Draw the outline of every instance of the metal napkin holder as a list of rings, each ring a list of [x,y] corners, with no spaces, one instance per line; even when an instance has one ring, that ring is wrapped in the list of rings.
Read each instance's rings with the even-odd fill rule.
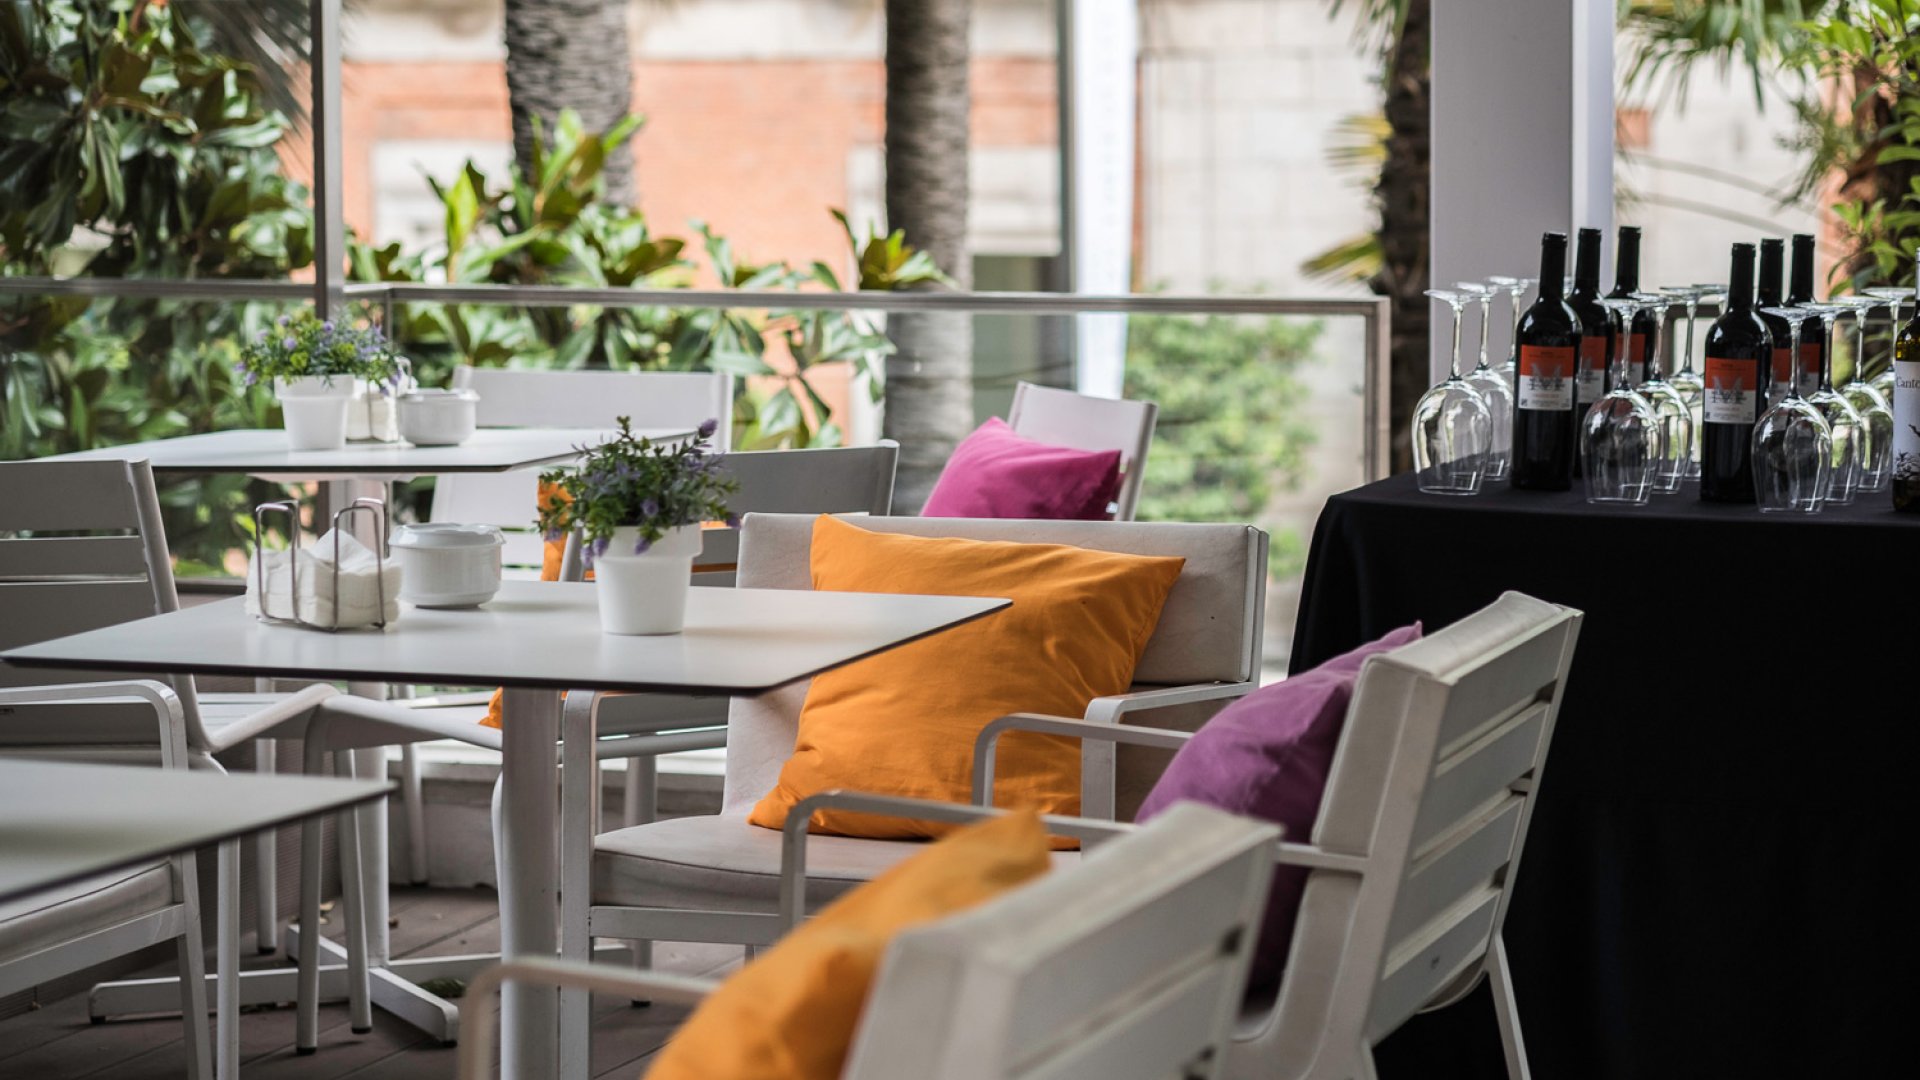
[[[259,618],[269,622],[313,628],[331,633],[339,631],[339,572],[341,529],[355,514],[366,513],[373,515],[375,540],[375,581],[379,615],[371,625],[383,629],[387,626],[384,584],[384,564],[387,545],[387,523],[385,503],[379,499],[361,498],[332,515],[333,549],[332,609],[335,625],[330,626],[305,620],[299,616],[298,602],[299,505],[293,499],[259,504],[253,511],[255,526],[255,556],[252,561],[259,601]],[[266,515],[276,510],[288,516],[290,617],[273,616],[268,610],[264,542]]]

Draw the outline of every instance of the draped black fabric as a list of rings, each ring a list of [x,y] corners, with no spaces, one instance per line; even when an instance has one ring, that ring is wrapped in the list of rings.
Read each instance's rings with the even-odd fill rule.
[[[1506,926],[1520,1014],[1534,1076],[1549,1080],[1595,1077],[1816,1077],[1909,1075],[1913,895],[1899,866],[1913,853],[1911,788],[1920,742],[1920,602],[1910,559],[1920,558],[1920,515],[1894,514],[1884,494],[1807,518],[1697,502],[1692,490],[1641,509],[1588,506],[1580,493],[1517,493],[1500,484],[1477,498],[1425,496],[1405,474],[1334,497],[1322,512],[1313,541],[1295,636],[1292,670],[1300,671],[1415,619],[1437,630],[1515,589],[1586,613]],[[1484,987],[1459,1005],[1417,1018],[1380,1047],[1382,1077],[1504,1077],[1491,1003]]]

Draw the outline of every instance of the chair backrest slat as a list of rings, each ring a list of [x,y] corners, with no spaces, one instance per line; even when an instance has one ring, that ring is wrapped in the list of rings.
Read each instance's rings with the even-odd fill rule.
[[[0,583],[0,609],[7,613],[0,621],[0,648],[11,648],[151,616],[156,613],[151,583],[143,579]],[[35,682],[68,681],[64,679],[48,679],[45,672]]]
[[[1123,399],[1099,398],[1062,389],[1022,382],[1017,385],[1007,422],[1012,431],[1029,439],[1089,451],[1121,451],[1122,482],[1116,501],[1116,521],[1133,521],[1157,415],[1156,403]]]
[[[1098,1076],[1119,1079],[1173,1076],[1224,1041],[1242,988],[1255,927],[1271,878],[1272,827],[1185,803],[1134,834],[1109,843],[1087,857],[978,908],[901,935],[889,949],[863,1015],[845,1073],[848,1078],[915,1076],[932,1080]]]
[[[1429,932],[1410,941],[1404,949],[1388,954],[1385,970],[1375,993],[1372,1009],[1364,1031],[1368,1043],[1385,1037],[1483,961],[1500,906],[1501,890],[1488,888],[1467,899],[1450,918],[1430,924]]]
[[[0,582],[40,578],[99,578],[144,577],[147,570],[144,542],[137,536],[78,536],[19,539],[0,539]]]
[[[131,463],[120,461],[34,462],[32,469],[0,469],[0,532],[36,531],[41,532],[127,530],[138,529],[141,520],[127,478]]]
[[[1132,554],[1185,557],[1186,562],[1135,671],[1135,683],[1144,686],[1247,681],[1257,677],[1264,610],[1267,538],[1261,530],[1245,525],[886,517],[854,521],[861,529],[900,534],[1065,545]],[[782,763],[792,752],[806,683],[756,698],[734,700],[731,706],[724,806],[729,813],[751,804],[772,788]],[[738,582],[742,587],[810,589],[810,545],[815,515],[749,514],[742,532]]]

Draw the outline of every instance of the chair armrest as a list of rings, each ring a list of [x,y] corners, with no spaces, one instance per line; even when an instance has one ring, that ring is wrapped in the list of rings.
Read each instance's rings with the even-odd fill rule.
[[[1329,852],[1311,845],[1279,841],[1274,846],[1276,864],[1356,874],[1364,874],[1370,863],[1365,857]]]
[[[1191,738],[1192,733],[1035,714],[1012,714],[989,722],[977,737],[973,760],[972,803],[977,806],[990,806],[999,739],[1007,732],[1016,730],[1106,742],[1129,744],[1176,750]]]
[[[130,697],[142,699],[152,706],[156,712],[162,768],[188,768],[188,745],[184,710],[180,699],[171,687],[154,680],[124,680],[8,688],[0,688],[0,707],[15,704],[45,704],[92,701]]]
[[[457,1075],[462,1080],[483,1080],[491,1074],[495,995],[503,983],[511,979],[677,1004],[698,1005],[720,985],[715,981],[607,965],[593,965],[539,958],[506,960],[477,974],[467,986],[460,1004],[460,1033]]]
[[[480,690],[478,691],[459,691],[422,697],[399,700],[397,703],[409,708],[420,709],[428,709],[448,707],[467,707],[490,704],[495,690]]]
[[[1009,810],[832,789],[804,798],[789,811],[784,825],[780,890],[780,915],[789,931],[805,918],[806,843],[813,814],[826,808],[950,823],[969,823],[1006,814]],[[1091,843],[1132,832],[1135,826],[1053,815],[1042,815],[1040,819],[1049,832]]]
[[[1158,688],[1095,698],[1089,703],[1084,715],[1086,720],[1098,723],[1119,723],[1122,717],[1135,712],[1167,707],[1211,701],[1237,699],[1257,689],[1257,682],[1210,683]]]

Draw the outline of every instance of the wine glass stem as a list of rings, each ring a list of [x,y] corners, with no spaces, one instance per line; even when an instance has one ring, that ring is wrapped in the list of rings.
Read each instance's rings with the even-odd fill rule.
[[[1520,324],[1522,312],[1519,305],[1524,293],[1524,288],[1511,293],[1512,323],[1510,342],[1511,352],[1517,363],[1518,353],[1518,329]]]
[[[1614,389],[1624,389],[1630,386],[1631,380],[1628,373],[1631,331],[1632,324],[1637,315],[1637,311],[1622,309],[1620,313],[1622,317],[1622,331],[1616,334],[1616,347],[1614,351],[1613,368],[1610,378]]]
[[[1693,354],[1695,324],[1698,300],[1687,303],[1687,329],[1685,353],[1679,365],[1679,370],[1686,371],[1691,371]]]
[[[1491,293],[1480,297],[1481,317],[1481,329],[1479,359],[1476,370],[1483,370],[1489,367],[1488,349],[1490,334],[1489,322],[1491,301]]]
[[[1455,303],[1450,305],[1453,314],[1452,331],[1452,348],[1450,378],[1457,380],[1460,376],[1460,369],[1461,324],[1463,311],[1463,304]]]
[[[1798,366],[1797,359],[1801,354],[1802,320],[1791,320],[1790,339],[1792,346],[1790,355],[1797,360],[1789,369],[1783,400],[1798,399]]]

